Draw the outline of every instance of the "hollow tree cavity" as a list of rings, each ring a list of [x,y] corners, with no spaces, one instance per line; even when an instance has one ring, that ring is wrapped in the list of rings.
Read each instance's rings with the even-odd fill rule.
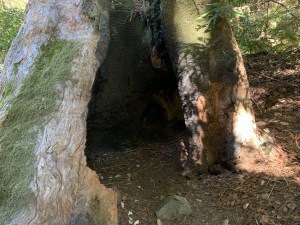
[[[180,100],[177,87],[177,79],[173,71],[163,37],[159,17],[155,19],[151,17],[151,21],[146,18],[146,12],[129,13],[128,7],[133,7],[130,3],[122,4],[116,4],[111,6],[110,13],[110,41],[107,54],[104,62],[98,70],[92,90],[92,98],[89,104],[89,111],[87,121],[87,144],[86,153],[89,158],[93,158],[103,152],[111,152],[123,150],[133,145],[137,145],[144,141],[156,141],[162,138],[173,138],[178,129],[180,130],[183,119]]]

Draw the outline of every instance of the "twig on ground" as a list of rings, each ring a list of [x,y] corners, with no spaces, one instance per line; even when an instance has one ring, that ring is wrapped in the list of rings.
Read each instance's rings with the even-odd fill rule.
[[[256,218],[257,217],[254,217],[257,225],[260,225]]]

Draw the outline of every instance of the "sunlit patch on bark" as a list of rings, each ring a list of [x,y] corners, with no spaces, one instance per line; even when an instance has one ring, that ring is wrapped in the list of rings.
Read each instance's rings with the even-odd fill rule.
[[[236,142],[241,143],[251,143],[255,144],[257,143],[255,131],[256,129],[255,121],[252,113],[247,112],[244,108],[238,110],[236,117],[236,123],[234,127],[234,135],[236,138]]]

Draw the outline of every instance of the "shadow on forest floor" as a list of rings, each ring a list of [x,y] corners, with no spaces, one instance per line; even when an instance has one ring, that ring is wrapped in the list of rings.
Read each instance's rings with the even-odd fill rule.
[[[247,165],[248,171],[238,174],[226,172],[216,176],[208,175],[201,175],[199,179],[187,180],[181,176],[180,153],[177,140],[161,143],[146,144],[130,148],[125,152],[107,153],[88,163],[92,168],[98,172],[101,182],[108,187],[115,187],[119,190],[121,199],[119,207],[120,224],[141,224],[152,225],[156,224],[155,211],[166,196],[175,194],[184,196],[190,201],[193,211],[190,216],[162,224],[199,225],[220,225],[224,224],[235,225],[265,225],[274,224],[289,225],[300,224],[300,179],[299,175],[300,143],[300,64],[279,61],[277,55],[258,55],[244,57],[252,90],[252,96],[258,127],[258,132],[265,133],[272,137],[275,150],[268,159],[254,160]]]

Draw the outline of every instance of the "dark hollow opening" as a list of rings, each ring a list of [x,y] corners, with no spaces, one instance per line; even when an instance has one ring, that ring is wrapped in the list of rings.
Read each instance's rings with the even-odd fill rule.
[[[163,36],[161,32],[154,34],[150,25],[138,16],[131,18],[128,17],[128,11],[122,10],[122,6],[117,6],[110,14],[110,40],[108,52],[105,60],[97,72],[92,91],[92,96],[89,106],[87,121],[87,131],[86,154],[88,158],[92,160],[102,154],[106,153],[126,150],[128,147],[141,145],[146,142],[153,142],[167,140],[176,136],[177,134],[185,129],[182,110],[177,88],[177,80],[172,68],[164,42]]]

